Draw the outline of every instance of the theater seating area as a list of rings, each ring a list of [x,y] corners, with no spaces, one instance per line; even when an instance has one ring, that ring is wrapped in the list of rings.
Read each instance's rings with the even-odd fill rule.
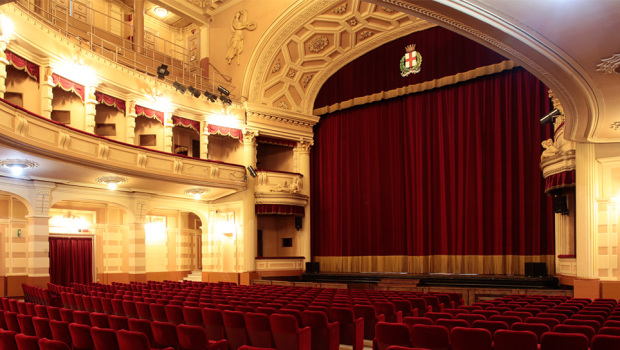
[[[24,284],[26,301],[2,298],[0,324],[0,349],[63,349],[64,344],[71,349],[147,349],[151,348],[196,349],[249,349],[256,348],[326,350],[337,350],[340,344],[350,345],[353,350],[363,350],[365,338],[374,350],[405,349],[488,350],[566,349],[587,350],[618,349],[620,345],[620,307],[614,299],[588,299],[538,295],[515,295],[464,305],[457,293],[433,294],[405,291],[356,290],[258,285],[242,286],[225,283],[175,282],[124,283],[60,286],[49,284],[49,298],[36,297],[47,294]],[[61,306],[50,303],[56,293],[60,294]],[[52,343],[42,339],[58,341]]]

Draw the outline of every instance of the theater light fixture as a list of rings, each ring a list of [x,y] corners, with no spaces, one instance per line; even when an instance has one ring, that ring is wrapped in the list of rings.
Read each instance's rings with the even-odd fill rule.
[[[228,98],[223,95],[220,95],[219,99],[221,100],[224,105],[228,105],[230,106],[232,104],[232,100]]]
[[[204,94],[210,102],[214,103],[218,99],[217,95],[214,94],[210,92],[205,90]]]
[[[190,85],[188,88],[189,91],[194,97],[199,98],[201,96],[201,92],[192,86]]]
[[[255,178],[256,176],[257,178],[257,173],[255,169],[251,166],[248,166],[247,169],[251,176]]]
[[[37,167],[39,165],[36,162],[24,159],[7,159],[0,162],[1,166],[9,169],[13,176],[20,176],[24,170],[31,168]]]
[[[552,122],[554,118],[562,114],[561,113],[558,109],[557,109],[555,109],[540,119],[540,123],[542,127],[543,126]]]
[[[115,175],[111,175],[109,176],[105,176],[97,178],[96,181],[98,183],[104,184],[108,186],[108,189],[112,190],[116,190],[117,189],[117,185],[128,182],[128,179],[120,176]]]
[[[164,78],[170,74],[170,73],[167,68],[168,68],[168,66],[164,64],[161,64],[157,69],[157,75],[159,79],[166,79]]]
[[[230,95],[230,91],[225,88],[224,87],[220,85],[219,87],[218,85],[218,91],[223,95],[228,96]]]
[[[187,89],[184,85],[181,84],[176,81],[173,84],[173,86],[176,90],[182,94],[184,94]]]
[[[200,200],[202,195],[207,193],[210,192],[210,189],[202,187],[193,187],[195,188],[190,188],[186,190],[185,189],[185,194],[190,195],[196,200]]]

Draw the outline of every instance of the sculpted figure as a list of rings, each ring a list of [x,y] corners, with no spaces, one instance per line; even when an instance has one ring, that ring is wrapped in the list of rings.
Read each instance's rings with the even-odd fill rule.
[[[226,54],[226,59],[229,65],[236,56],[237,58],[237,62],[239,66],[239,55],[242,53],[244,44],[244,37],[243,30],[246,29],[251,31],[256,29],[256,21],[247,21],[247,10],[243,10],[236,13],[231,25],[232,31],[231,37],[229,38],[228,43],[229,48]]]

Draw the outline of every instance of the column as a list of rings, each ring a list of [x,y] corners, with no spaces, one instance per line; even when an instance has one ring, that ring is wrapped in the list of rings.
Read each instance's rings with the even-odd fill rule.
[[[312,262],[311,249],[310,224],[311,220],[310,191],[310,149],[312,145],[312,141],[300,141],[295,148],[295,152],[297,157],[297,171],[303,175],[303,186],[300,193],[304,195],[308,196],[308,202],[305,208],[305,214],[302,221],[302,229],[298,232],[300,245],[300,251],[299,249],[300,256],[305,256],[305,262]]]
[[[164,138],[163,151],[166,152],[173,153],[173,132],[172,113],[170,112],[165,111],[164,114]]]
[[[135,136],[135,132],[136,120],[137,116],[135,110],[135,101],[131,99],[126,105],[126,113],[127,131],[126,142],[132,145],[136,145]]]
[[[85,131],[94,135],[95,131],[95,127],[96,123],[95,119],[96,113],[96,107],[97,103],[95,95],[94,96],[95,90],[95,86],[85,86],[86,93],[85,98]]]
[[[243,252],[238,251],[238,254],[243,254],[244,260],[242,271],[254,271],[257,245],[257,224],[255,210],[255,178],[247,174],[247,189],[244,193],[243,198],[243,241],[244,243]],[[244,166],[247,167],[249,166],[256,167],[256,138],[258,135],[258,131],[245,129],[243,137]]]
[[[134,0],[134,10],[133,31],[133,35],[134,51],[139,53],[143,53],[144,41],[144,8],[145,0]]]
[[[208,136],[209,134],[207,128],[207,124],[206,120],[201,122],[200,143],[200,158],[203,159],[208,159],[208,146],[209,140]]]
[[[597,170],[598,164],[595,158],[595,145],[591,143],[577,143],[576,148],[576,210],[577,214],[576,227],[576,244],[577,278],[598,279],[598,247],[597,224],[597,204],[596,200],[597,180]]]
[[[28,284],[46,288],[47,284],[50,280],[49,269],[50,265],[49,256],[49,214],[51,194],[56,185],[51,183],[35,181],[34,184],[36,198],[34,211],[33,215],[27,216],[28,222],[27,253],[27,262]]]
[[[46,118],[51,119],[52,107],[53,93],[53,89],[54,85],[52,79],[52,68],[49,66],[45,67],[41,67],[41,70],[44,74],[41,75],[40,80],[41,102],[42,102],[41,115]]]
[[[146,282],[146,261],[145,222],[147,211],[148,213],[147,204],[151,196],[143,195],[135,195],[133,200],[134,214],[134,222],[129,224],[128,260],[128,270],[129,280],[132,281]]]
[[[6,68],[9,63],[5,54],[4,53],[7,47],[7,43],[6,38],[0,36],[0,98],[4,98],[4,95],[6,91],[6,81],[7,73]]]

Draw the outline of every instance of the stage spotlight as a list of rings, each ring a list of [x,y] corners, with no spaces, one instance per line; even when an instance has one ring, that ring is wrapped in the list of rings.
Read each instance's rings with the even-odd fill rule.
[[[175,81],[173,85],[173,86],[176,90],[182,94],[184,94],[187,89],[185,86]]]
[[[230,95],[230,91],[225,88],[224,87],[220,85],[219,87],[218,85],[218,91],[222,94],[226,96],[229,96]]]
[[[164,64],[161,64],[157,69],[157,75],[159,79],[166,79],[164,78],[170,74],[170,73],[167,68],[168,68],[168,66]]]
[[[257,177],[257,175],[256,171],[252,166],[248,166],[247,168],[249,172],[252,177]]]
[[[554,118],[562,114],[561,113],[558,109],[557,109],[555,109],[540,119],[540,123],[542,127],[543,126],[552,122]]]
[[[211,103],[216,102],[217,98],[218,98],[217,95],[214,94],[206,90],[205,90],[204,94]]]
[[[229,107],[232,103],[232,100],[222,95],[220,95],[219,99],[221,100],[224,105],[229,105]]]
[[[201,96],[201,92],[192,86],[190,85],[188,89],[189,91],[194,97],[199,98]]]

